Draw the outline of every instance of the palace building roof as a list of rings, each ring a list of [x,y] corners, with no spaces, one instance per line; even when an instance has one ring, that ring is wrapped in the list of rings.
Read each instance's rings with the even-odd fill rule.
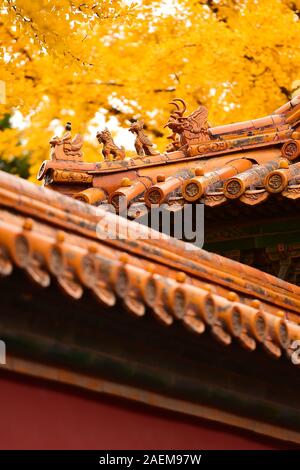
[[[185,109],[173,112],[167,124],[174,132],[170,137],[172,142],[166,152],[161,154],[155,152],[148,146],[133,158],[116,158],[108,156],[102,163],[85,163],[81,157],[64,156],[52,149],[51,159],[43,163],[38,176],[49,187],[94,205],[111,203],[118,211],[121,200],[131,209],[130,214],[133,218],[141,213],[140,206],[149,207],[155,204],[167,204],[175,210],[187,203],[201,202],[210,207],[226,204],[236,201],[246,205],[256,205],[270,198],[285,198],[295,200],[299,198],[300,166],[300,133],[298,129],[300,118],[300,95],[299,95],[267,117],[218,127],[209,127],[207,120],[207,110],[202,106],[188,117],[182,117]],[[178,100],[173,100],[179,109]]]
[[[13,275],[13,266],[23,269],[33,281],[46,289],[53,278],[67,295],[79,301],[86,290],[95,296],[99,302],[109,307],[115,305],[118,297],[123,303],[125,310],[138,317],[151,314],[166,326],[178,323],[199,335],[208,330],[219,341],[228,346],[234,341],[251,351],[259,347],[277,358],[284,354],[289,358],[292,351],[290,347],[293,340],[300,339],[300,287],[288,283],[256,269],[195,247],[146,228],[140,239],[132,235],[137,231],[136,223],[38,186],[1,172],[0,177],[0,245],[1,249],[0,270],[2,276]]]
[[[186,104],[175,98],[167,126],[171,129],[170,144],[164,153],[158,153],[145,133],[143,121],[132,123],[130,130],[135,136],[136,158],[126,158],[126,151],[115,144],[108,129],[96,133],[104,158],[97,163],[85,163],[82,150],[83,140],[78,134],[72,139],[70,123],[64,136],[52,138],[50,158],[42,164],[38,177],[44,186],[39,186],[0,171],[0,285],[2,313],[0,335],[13,350],[6,368],[129,398],[149,404],[219,421],[274,437],[299,443],[300,410],[298,404],[298,354],[296,341],[300,341],[300,287],[270,273],[268,269],[286,261],[284,247],[274,253],[274,237],[279,236],[274,227],[274,217],[287,202],[295,220],[295,210],[300,191],[300,95],[267,117],[219,127],[210,127],[207,120],[208,111],[202,106],[186,117]],[[162,204],[175,211],[191,204],[204,203],[210,217],[219,214],[212,228],[208,226],[208,241],[216,242],[216,229],[222,232],[221,241],[229,237],[235,247],[237,237],[247,249],[245,256],[254,255],[249,248],[265,247],[271,254],[265,271],[166,235],[131,220]],[[243,210],[249,220],[253,211],[261,211],[268,223],[269,238],[265,244],[256,238],[262,227],[247,227],[248,233],[238,233],[231,220],[239,218]],[[128,218],[118,215],[122,203],[128,208]],[[230,221],[226,220],[227,211],[238,206],[240,213],[233,210]],[[261,264],[266,263],[265,253],[258,252]],[[294,247],[295,259],[300,249]]]

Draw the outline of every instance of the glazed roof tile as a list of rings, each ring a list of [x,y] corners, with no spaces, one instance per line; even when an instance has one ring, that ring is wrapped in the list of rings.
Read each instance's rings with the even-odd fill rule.
[[[223,204],[232,200],[238,200],[244,204],[255,205],[264,201],[271,196],[281,195],[283,197],[296,199],[300,197],[300,193],[297,191],[300,178],[300,170],[299,163],[294,163],[284,158],[279,157],[262,164],[257,164],[249,162],[250,168],[241,172],[236,172],[236,162],[234,161],[225,166],[218,169],[213,175],[204,173],[203,177],[197,177],[186,181],[182,189],[182,195],[184,199],[188,200],[200,201],[207,205],[213,206]],[[221,179],[224,174],[229,177],[225,179]],[[232,169],[230,177],[229,167]]]
[[[244,205],[253,206],[272,198],[281,197],[294,200],[300,197],[299,181],[300,177],[299,163],[300,155],[300,94],[269,115],[256,119],[211,128],[206,121],[207,110],[201,107],[185,118],[179,111],[177,103],[183,100],[174,100],[177,111],[171,115],[167,125],[170,129],[180,114],[180,118],[171,137],[178,136],[178,146],[161,154],[147,154],[118,160],[93,163],[86,163],[82,160],[57,158],[52,147],[51,158],[43,163],[38,176],[46,185],[80,200],[93,205],[112,204],[118,212],[121,205],[129,207],[130,218],[135,218],[146,211],[141,205],[150,207],[154,204],[169,204],[174,211],[189,202],[201,202],[210,207],[228,204],[233,200],[240,201]],[[186,110],[185,104],[182,113]]]
[[[149,208],[154,204],[167,204],[171,205],[176,202],[181,205],[192,202],[201,202],[208,206],[216,206],[236,200],[248,205],[256,205],[272,197],[281,196],[285,198],[295,200],[300,198],[300,163],[288,160],[274,152],[273,158],[267,161],[263,154],[262,163],[258,163],[253,159],[252,155],[247,158],[238,156],[230,161],[220,162],[214,160],[214,167],[211,161],[207,172],[205,164],[194,168],[194,175],[189,178],[187,173],[184,178],[178,171],[171,175],[166,177],[163,173],[157,176],[156,182],[148,181],[147,185],[138,181],[127,187],[120,187],[110,194],[109,201],[117,210],[120,204],[120,198],[124,198],[126,204],[132,206],[131,213],[134,218],[134,209],[143,201]]]
[[[54,278],[67,295],[79,301],[85,289],[90,291],[100,302],[108,307],[113,306],[118,299],[123,303],[125,310],[138,317],[151,314],[169,327],[176,321],[199,335],[209,330],[218,341],[228,346],[235,340],[250,351],[260,346],[276,358],[284,354],[290,359],[292,341],[300,338],[300,288],[253,268],[191,246],[185,243],[144,228],[147,238],[137,239],[132,235],[137,229],[136,223],[30,183],[0,171],[0,272],[2,276],[12,276],[14,266],[25,271],[34,282],[46,289]]]

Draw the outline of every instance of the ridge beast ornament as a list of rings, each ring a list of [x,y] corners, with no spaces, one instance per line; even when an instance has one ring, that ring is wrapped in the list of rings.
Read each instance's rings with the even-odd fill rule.
[[[125,151],[124,147],[119,147],[115,144],[111,134],[108,128],[106,128],[102,131],[98,131],[96,135],[98,142],[103,145],[102,153],[105,161],[124,160],[125,156]]]
[[[139,156],[145,156],[143,155],[152,156],[157,155],[160,153],[153,149],[153,144],[149,138],[145,133],[144,128],[144,122],[142,119],[141,121],[137,121],[132,123],[130,128],[129,129],[130,132],[136,135],[135,146],[136,151]]]
[[[65,134],[60,138],[56,136],[52,138],[50,142],[51,150],[51,160],[75,161],[79,162],[83,160],[83,155],[81,150],[83,143],[83,139],[80,134],[76,134],[72,140],[71,129],[71,123],[67,122],[65,126]]]
[[[169,127],[172,131],[172,134],[167,138],[172,141],[167,150],[168,152],[180,149],[181,147],[188,146],[211,140],[208,131],[209,125],[207,121],[208,111],[205,106],[201,106],[188,117],[184,117],[184,114],[187,108],[184,100],[180,99],[174,99],[170,104],[176,108],[171,112],[170,117],[165,127]]]

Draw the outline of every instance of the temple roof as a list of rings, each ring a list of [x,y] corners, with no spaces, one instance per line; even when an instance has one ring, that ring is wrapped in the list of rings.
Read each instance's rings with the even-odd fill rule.
[[[230,424],[299,443],[298,369],[299,352],[294,340],[300,340],[300,287],[282,280],[290,268],[293,275],[288,278],[297,283],[300,266],[290,262],[299,255],[299,228],[297,224],[297,202],[300,186],[300,95],[267,117],[211,128],[207,121],[207,111],[202,105],[189,116],[182,116],[186,108],[173,110],[167,125],[172,131],[171,144],[164,153],[158,154],[143,129],[143,121],[132,123],[130,131],[136,134],[135,146],[137,155],[127,159],[124,148],[116,146],[108,129],[97,133],[104,160],[97,163],[84,162],[82,149],[83,139],[79,134],[72,139],[70,125],[63,137],[51,139],[50,159],[43,162],[38,177],[45,187],[38,186],[0,171],[0,286],[2,297],[1,337],[10,347],[7,370],[48,378],[182,412]],[[157,232],[133,220],[146,213],[154,206],[165,204],[168,211],[179,211],[189,203],[205,205],[205,246],[212,250],[260,267],[268,273]],[[119,215],[121,204],[128,206],[127,218]],[[281,235],[288,230],[290,237]]]
[[[184,110],[172,112],[167,125],[173,130],[171,148],[161,154],[153,152],[151,143],[147,136],[137,137],[136,144],[141,145],[144,139],[147,143],[144,155],[142,150],[135,156],[128,158],[121,157],[96,163],[85,163],[81,156],[64,155],[62,148],[62,140],[56,140],[57,147],[51,147],[51,158],[42,164],[38,177],[47,186],[93,205],[110,204],[118,211],[122,200],[130,208],[129,217],[133,219],[154,205],[167,204],[175,209],[182,207],[186,203],[203,203],[209,208],[239,200],[242,205],[256,205],[269,199],[281,197],[294,200],[299,198],[300,166],[300,94],[269,115],[262,118],[210,128],[206,120],[207,111],[202,105],[189,116],[183,117]],[[120,152],[111,139],[112,150],[116,148]]]
[[[179,323],[199,336],[207,330],[226,347],[236,341],[250,351],[260,347],[275,357],[286,355],[289,361],[292,351],[290,347],[293,340],[300,339],[300,288],[256,269],[195,247],[144,227],[143,229],[136,223],[47,189],[35,185],[0,171],[0,272],[2,276],[13,276],[14,266],[24,270],[33,281],[42,287],[48,288],[53,278],[67,295],[79,302],[85,290],[89,292],[102,304],[112,307],[118,298],[123,302],[124,310],[137,317],[152,315],[172,331],[172,324]],[[139,229],[143,231],[141,238],[134,236]]]

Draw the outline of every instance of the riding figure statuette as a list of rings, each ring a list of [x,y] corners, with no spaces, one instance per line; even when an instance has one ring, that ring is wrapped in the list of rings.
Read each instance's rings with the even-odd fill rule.
[[[80,134],[76,134],[72,140],[71,129],[72,131],[71,123],[67,122],[65,126],[65,134],[60,138],[56,136],[52,138],[50,142],[51,150],[51,160],[80,161],[82,161],[83,155],[81,150],[83,143],[83,139]]]

